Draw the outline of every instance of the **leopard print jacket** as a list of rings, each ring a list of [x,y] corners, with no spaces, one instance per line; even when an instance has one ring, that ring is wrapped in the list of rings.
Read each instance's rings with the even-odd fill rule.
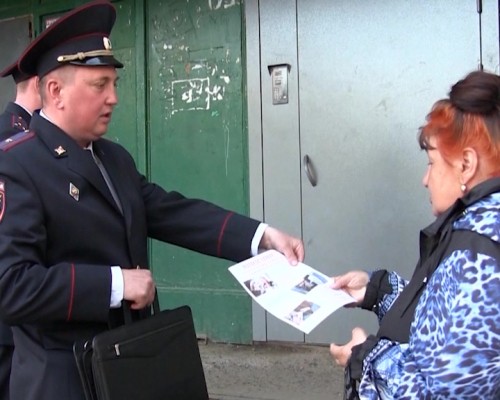
[[[494,193],[468,207],[466,211],[453,225],[453,230],[468,230],[485,236],[498,244],[497,256],[482,254],[471,246],[467,249],[454,251],[443,259],[428,282],[415,311],[415,317],[411,326],[409,343],[402,344],[382,338],[363,361],[363,375],[359,388],[359,399],[395,399],[500,400],[500,193]],[[394,292],[383,298],[378,312],[384,315],[407,282],[392,272],[389,278]]]

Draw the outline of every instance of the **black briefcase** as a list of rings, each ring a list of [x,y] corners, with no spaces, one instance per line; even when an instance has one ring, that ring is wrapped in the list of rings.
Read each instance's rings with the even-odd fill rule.
[[[75,343],[74,348],[75,357],[87,400],[205,400],[209,399],[191,311],[187,305],[171,310],[159,311],[156,298],[155,313],[149,317],[96,335],[92,341]]]

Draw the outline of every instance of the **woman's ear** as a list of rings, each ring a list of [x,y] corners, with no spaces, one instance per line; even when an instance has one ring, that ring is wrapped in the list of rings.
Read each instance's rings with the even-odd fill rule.
[[[479,165],[478,154],[473,148],[468,147],[462,150],[462,154],[461,167],[461,178],[462,182],[461,183],[466,185],[477,176],[478,172]]]

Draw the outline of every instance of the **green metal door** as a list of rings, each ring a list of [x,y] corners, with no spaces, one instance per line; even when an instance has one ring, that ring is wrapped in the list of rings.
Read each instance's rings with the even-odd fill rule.
[[[246,134],[242,97],[241,34],[242,30],[241,5],[235,0],[176,0],[147,2],[148,84],[149,155],[151,179],[168,190],[179,191],[189,197],[202,198],[239,212],[246,213],[248,209],[247,154]],[[170,307],[187,304],[192,308],[198,333],[217,341],[244,343],[252,341],[251,302],[226,270],[231,263],[160,243],[152,242],[152,264],[157,281],[162,305]]]

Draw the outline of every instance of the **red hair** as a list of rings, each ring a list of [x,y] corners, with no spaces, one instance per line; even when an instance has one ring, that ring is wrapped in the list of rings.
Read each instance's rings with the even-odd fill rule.
[[[427,124],[421,127],[418,140],[421,148],[427,150],[433,148],[428,144],[431,137],[436,138],[436,146],[445,161],[449,162],[458,157],[464,148],[469,147],[474,149],[478,155],[480,168],[486,176],[493,177],[500,176],[500,129],[497,118],[491,117],[478,113],[464,112],[453,105],[450,100],[444,99],[436,102],[427,117]]]

